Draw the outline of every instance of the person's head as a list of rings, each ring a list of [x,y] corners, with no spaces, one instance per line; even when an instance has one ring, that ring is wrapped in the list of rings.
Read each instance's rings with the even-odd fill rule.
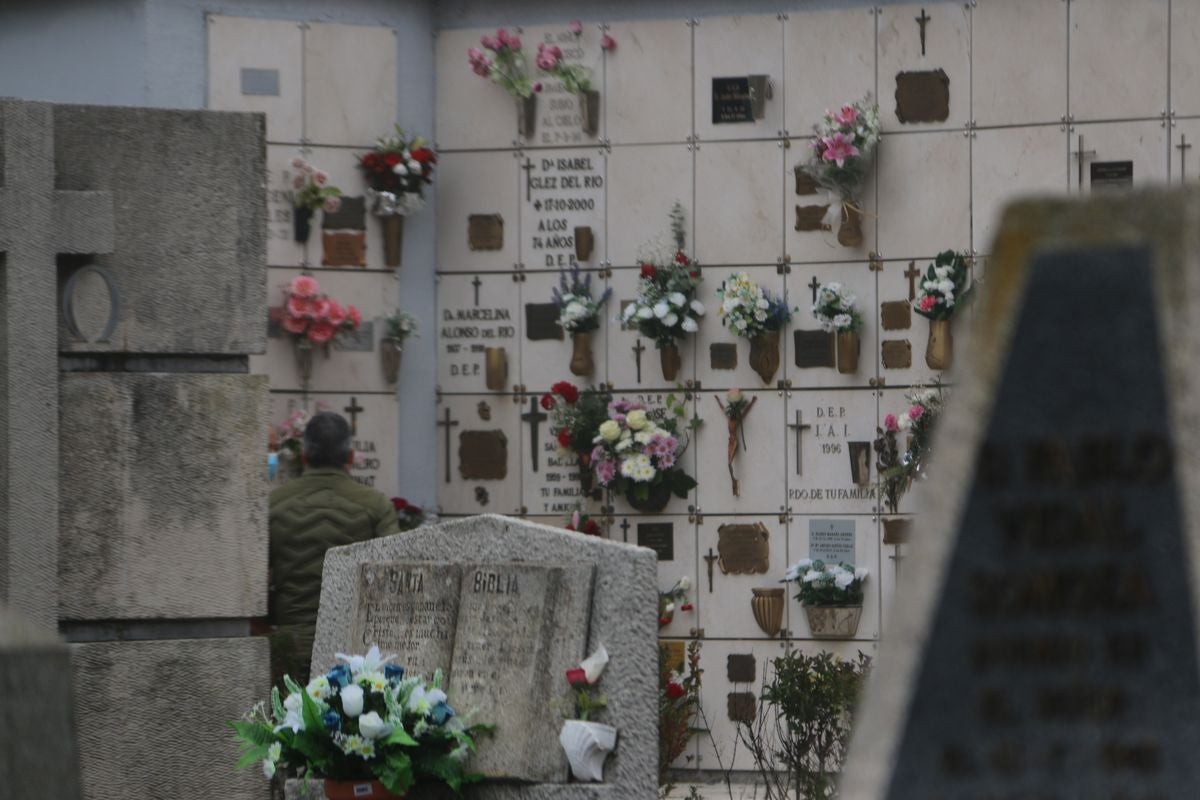
[[[317,468],[346,467],[353,459],[353,446],[351,429],[345,418],[334,412],[323,411],[313,415],[305,427],[303,442],[303,458],[308,466]]]

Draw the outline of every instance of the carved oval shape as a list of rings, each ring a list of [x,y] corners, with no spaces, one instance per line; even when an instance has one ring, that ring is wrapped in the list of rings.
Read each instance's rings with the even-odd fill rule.
[[[62,310],[65,323],[71,335],[76,339],[83,342],[107,343],[119,319],[121,303],[119,289],[115,278],[109,270],[94,264],[87,264],[73,272],[63,288],[62,301]],[[105,283],[109,300],[108,316],[100,335],[94,340],[89,340],[79,327],[75,312],[75,295],[80,279],[88,273],[96,275]]]

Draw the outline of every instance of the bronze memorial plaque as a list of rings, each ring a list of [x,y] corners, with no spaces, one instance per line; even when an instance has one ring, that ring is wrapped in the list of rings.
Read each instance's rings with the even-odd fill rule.
[[[803,165],[796,165],[794,168],[795,184],[795,194],[800,196],[817,194],[819,186],[811,174],[805,169]]]
[[[832,229],[830,225],[823,222],[830,206],[826,205],[795,205],[796,217],[795,230],[800,232],[809,231],[828,231]]]
[[[833,333],[820,330],[794,330],[794,340],[795,366],[802,368],[835,367],[836,363],[836,339]]]
[[[502,430],[485,430],[481,431],[464,431],[460,433],[459,468],[460,476],[466,480],[504,480],[507,475],[507,437]]]
[[[727,680],[732,683],[753,683],[756,679],[756,660],[754,654],[729,654],[727,658]]]
[[[684,642],[680,641],[659,640],[660,650],[665,651],[663,654],[663,660],[667,669],[673,672],[682,673],[686,665],[686,646]]]
[[[712,343],[710,346],[710,367],[714,370],[733,370],[737,368],[738,361],[737,354],[737,347],[736,343]]]
[[[912,348],[909,340],[884,340],[881,344],[882,362],[884,369],[906,369],[912,366]]]
[[[769,532],[761,522],[750,524],[723,524],[718,529],[718,546],[719,564],[723,574],[761,574],[767,572],[769,565]]]
[[[745,692],[727,694],[727,714],[730,721],[749,724],[754,722],[756,708],[756,699],[753,693]]]
[[[504,235],[503,217],[498,214],[473,214],[468,216],[468,239],[469,249],[473,251],[495,251],[503,249]]]
[[[880,303],[881,315],[881,325],[884,331],[897,330],[906,330],[911,327],[912,315],[912,307],[910,301],[885,301]]]
[[[340,230],[334,231],[322,230],[322,245],[323,249],[322,266],[333,267],[366,267],[366,236],[365,231],[355,230]]]
[[[949,117],[949,88],[950,80],[943,69],[927,71],[901,72],[896,75],[896,115],[901,123],[943,122]]]
[[[563,330],[559,323],[560,309],[556,303],[525,303],[526,321],[526,338],[531,341],[554,340],[563,340],[564,336]]]

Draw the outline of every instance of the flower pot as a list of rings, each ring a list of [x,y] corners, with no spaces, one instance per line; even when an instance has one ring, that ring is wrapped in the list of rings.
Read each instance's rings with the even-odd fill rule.
[[[603,768],[606,757],[615,747],[617,736],[616,728],[601,723],[578,720],[566,720],[561,731],[559,740],[568,759],[572,774],[577,781],[603,782]]]
[[[530,138],[534,135],[537,113],[537,94],[516,98],[518,125],[518,135],[524,138]]]
[[[810,632],[813,638],[828,639],[851,638],[856,634],[862,612],[862,606],[812,606],[804,605],[805,610],[808,621]]]
[[[390,338],[385,338],[380,341],[380,350],[381,364],[386,383],[397,383],[402,353],[402,346],[400,341]]]
[[[769,385],[777,372],[780,364],[779,346],[780,342],[780,330],[766,332],[750,338],[750,351],[749,362],[751,367],[759,376],[765,385]]]
[[[507,379],[507,358],[505,349],[501,347],[488,347],[485,351],[485,382],[488,389],[494,391],[502,391],[505,387]]]
[[[925,356],[927,365],[930,369],[939,370],[947,370],[952,367],[953,359],[953,341],[951,320],[930,320],[930,332]]]
[[[572,374],[579,376],[590,376],[594,371],[594,363],[591,348],[591,332],[572,332],[573,353],[570,363],[570,370]]]
[[[851,330],[847,331],[838,331],[837,336],[837,371],[842,374],[852,374],[857,372],[859,356],[859,336],[857,331]]]
[[[381,217],[384,246],[384,262],[387,267],[399,267],[401,262],[404,216],[399,214],[392,214]]]
[[[625,497],[630,506],[639,511],[647,513],[654,513],[661,512],[667,505],[671,496],[670,488],[664,483],[649,485],[649,492],[645,500],[638,499],[632,486],[625,492]]]
[[[591,136],[597,135],[599,127],[600,109],[600,95],[598,90],[590,89],[580,92],[577,96],[582,122],[582,129],[585,134]]]
[[[335,780],[325,779],[324,784],[324,792],[326,800],[358,800],[362,798],[400,800],[406,796],[388,791],[378,780],[361,780],[357,781],[345,780]]]
[[[305,336],[301,336],[295,340],[295,346],[294,350],[297,372],[302,383],[306,384],[310,381],[313,367],[314,349],[313,343]]]
[[[294,241],[305,244],[308,240],[311,232],[311,224],[314,210],[310,208],[297,206],[293,208],[293,217]]]
[[[663,377],[665,381],[675,381],[681,367],[681,358],[678,347],[674,343],[660,346],[660,360]]]
[[[862,211],[858,206],[847,201],[842,204],[841,223],[836,237],[840,245],[847,247],[858,247],[863,243],[862,220]]]
[[[774,637],[781,631],[785,601],[785,588],[752,588],[753,597],[751,601],[753,614],[756,622],[765,634],[769,637]]]

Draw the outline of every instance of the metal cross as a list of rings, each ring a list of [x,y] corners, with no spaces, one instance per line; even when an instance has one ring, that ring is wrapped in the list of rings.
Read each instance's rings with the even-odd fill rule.
[[[635,345],[632,349],[635,354],[635,358],[637,373],[637,382],[640,384],[642,380],[641,377],[641,358],[642,354],[646,349],[639,338],[638,338]]]
[[[1192,144],[1186,142],[1186,134],[1181,134],[1180,144],[1176,145],[1175,148],[1180,150],[1180,176],[1181,182],[1186,179],[1185,170],[1185,164],[1186,150],[1191,148]]]
[[[531,178],[532,170],[535,165],[527,156],[526,162],[520,166],[526,171],[526,179],[527,201],[528,203],[531,199]]]
[[[899,579],[901,561],[906,557],[901,550],[902,545],[897,543],[894,547],[894,553],[888,557],[894,562],[894,570],[896,579]]]
[[[531,424],[532,469],[535,473],[539,471],[538,449],[539,429],[540,423],[549,417],[539,409],[538,398],[535,396],[530,398],[530,411],[525,414],[521,415],[521,419]]]
[[[478,275],[475,275],[473,281],[471,282],[474,287],[474,304],[477,308],[479,304],[479,290],[482,283]]]
[[[1078,189],[1082,192],[1084,175],[1084,163],[1086,159],[1096,156],[1096,150],[1084,150],[1083,138],[1082,134],[1078,134],[1078,150],[1072,151],[1072,155],[1077,158],[1078,164]]]
[[[815,305],[817,291],[821,285],[815,275],[814,275],[811,282],[807,285],[812,291],[812,301]]]
[[[796,475],[802,475],[802,432],[811,428],[812,424],[802,424],[802,411],[798,408],[795,412],[796,421],[794,424],[790,423],[786,426],[793,429],[795,433],[796,467]]]
[[[623,541],[628,542],[628,531],[631,526],[630,525],[628,518],[623,518],[623,523],[619,526],[623,532]]]
[[[451,420],[451,410],[446,406],[444,421],[437,421],[436,426],[445,428],[445,483],[451,483],[451,428],[457,426],[460,422]]]
[[[357,415],[366,410],[358,404],[356,397],[352,396],[350,405],[342,409],[349,414],[351,419],[351,426],[352,434],[357,434]]]
[[[711,547],[709,547],[707,556],[702,556],[706,562],[707,568],[708,587],[710,594],[713,590],[713,563],[718,560],[719,556],[715,555]]]
[[[932,18],[926,14],[926,10],[922,7],[920,16],[915,18],[920,27],[920,39],[922,52],[922,56],[926,56],[926,25]]]
[[[915,261],[911,261],[907,270],[903,273],[909,282],[909,299],[910,301],[914,300],[916,295],[915,286],[915,280],[921,273],[915,266]]]

